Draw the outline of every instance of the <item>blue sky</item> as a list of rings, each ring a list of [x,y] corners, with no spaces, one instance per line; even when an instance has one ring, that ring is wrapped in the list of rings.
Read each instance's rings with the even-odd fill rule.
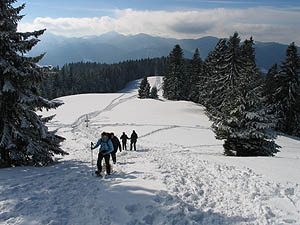
[[[260,41],[275,41],[283,43],[288,43],[292,41],[300,44],[300,0],[252,0],[248,1],[232,0],[22,0],[17,3],[26,2],[26,8],[21,12],[26,15],[18,28],[22,31],[28,31],[34,29],[46,28],[48,32],[58,35],[77,37],[80,36],[99,35],[111,31],[115,31],[125,34],[130,34],[145,33],[157,36],[181,38],[196,38],[204,36],[208,36],[227,37],[237,30],[241,34],[242,38],[252,36]]]
[[[131,8],[137,10],[165,10],[169,11],[180,10],[201,9],[222,8],[239,8],[241,9],[259,7],[291,8],[300,8],[300,0],[252,0],[248,1],[234,0],[28,0],[19,2],[25,2],[27,6],[23,13],[27,15],[24,19],[25,22],[33,21],[34,18],[39,17],[50,17],[54,18],[65,17],[90,17],[113,16],[111,10]]]

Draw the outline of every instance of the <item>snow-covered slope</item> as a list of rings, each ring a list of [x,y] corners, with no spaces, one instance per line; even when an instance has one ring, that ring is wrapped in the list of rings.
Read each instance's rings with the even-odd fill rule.
[[[63,224],[78,225],[84,224],[95,225],[124,224],[129,225],[140,224],[207,224],[300,224],[300,141],[295,138],[280,136],[276,142],[282,146],[281,153],[271,158],[246,158],[226,157],[222,155],[222,142],[215,139],[208,120],[201,106],[188,102],[181,101],[175,102],[163,100],[137,99],[138,80],[129,84],[127,88],[115,94],[93,94],[63,97],[64,105],[55,111],[45,112],[45,115],[57,114],[56,118],[49,125],[52,129],[59,128],[59,134],[67,138],[62,147],[71,154],[59,159],[57,164],[43,168],[33,168],[29,167],[0,169],[0,224],[38,224],[59,225]],[[102,131],[113,131],[119,136],[124,130],[129,135],[134,128],[139,135],[137,152],[125,151],[117,154],[119,164],[114,166],[115,173],[110,178],[102,179],[92,176],[90,142],[98,139]],[[150,83],[160,88],[162,81],[161,77],[150,77]],[[85,123],[86,114],[90,120],[88,128]],[[96,151],[93,155],[95,169]]]

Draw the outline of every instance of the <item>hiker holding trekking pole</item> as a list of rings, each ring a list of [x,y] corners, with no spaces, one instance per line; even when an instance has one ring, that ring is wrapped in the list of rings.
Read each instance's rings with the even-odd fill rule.
[[[110,155],[113,151],[114,150],[112,142],[109,138],[108,134],[104,132],[101,135],[101,137],[96,144],[97,145],[92,145],[91,150],[96,149],[99,145],[99,151],[98,155],[97,164],[98,171],[95,172],[97,176],[101,176],[102,166],[102,162],[103,158],[105,159],[106,169],[107,176],[108,174],[109,176],[111,172],[110,163]]]

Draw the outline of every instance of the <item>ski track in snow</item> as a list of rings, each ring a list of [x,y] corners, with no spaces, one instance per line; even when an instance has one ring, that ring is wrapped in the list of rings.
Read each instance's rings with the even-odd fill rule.
[[[206,154],[199,151],[191,151],[190,149],[206,148],[213,149],[221,144],[195,144],[185,143],[181,145],[174,143],[149,143],[148,138],[161,132],[166,132],[177,129],[210,130],[209,127],[196,125],[192,126],[140,123],[100,123],[99,118],[103,114],[123,105],[129,101],[136,99],[137,95],[133,94],[121,94],[110,102],[104,109],[89,113],[90,127],[85,126],[86,115],[82,115],[73,124],[65,124],[53,123],[53,127],[59,128],[59,133],[67,136],[67,141],[63,143],[63,148],[70,152],[70,156],[51,166],[43,168],[32,168],[28,167],[4,169],[0,171],[0,224],[25,224],[68,225],[82,224],[97,225],[123,224],[128,225],[146,225],[150,224],[173,225],[194,225],[201,224],[205,225],[228,224],[255,225],[267,225],[300,224],[300,186],[296,183],[280,183],[272,182],[248,168],[240,168],[212,161],[206,158]],[[119,127],[154,127],[140,136],[137,152],[125,151],[118,153],[119,164],[114,165],[114,174],[109,178],[99,178],[92,176],[90,158],[89,141],[99,139],[99,129]],[[155,85],[161,90],[161,78],[155,78]],[[94,152],[94,167],[96,162],[96,156]]]

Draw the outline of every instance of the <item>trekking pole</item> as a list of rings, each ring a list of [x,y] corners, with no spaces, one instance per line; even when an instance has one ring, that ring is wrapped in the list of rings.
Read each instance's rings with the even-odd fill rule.
[[[92,171],[92,177],[94,173],[93,172],[93,151],[92,147],[93,149],[93,144],[91,141],[91,157]]]

